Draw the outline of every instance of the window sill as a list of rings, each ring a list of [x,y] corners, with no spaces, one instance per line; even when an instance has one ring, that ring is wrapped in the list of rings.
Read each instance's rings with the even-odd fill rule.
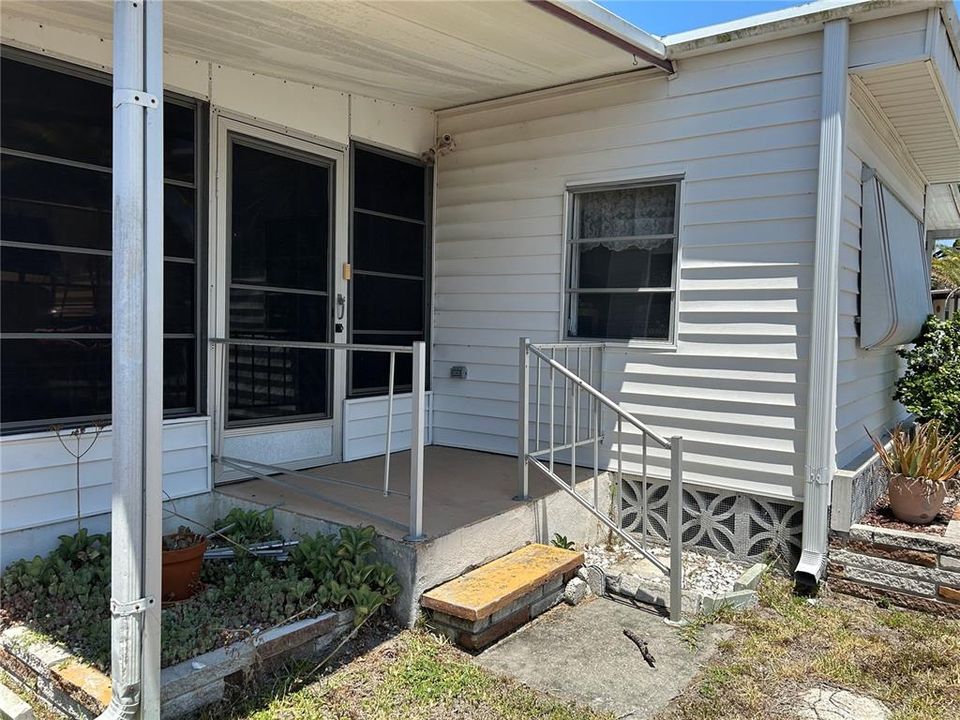
[[[611,340],[599,338],[581,338],[565,337],[561,342],[575,345],[579,343],[600,343],[605,349],[626,350],[637,350],[667,352],[676,352],[678,349],[677,341],[663,342],[640,340]]]

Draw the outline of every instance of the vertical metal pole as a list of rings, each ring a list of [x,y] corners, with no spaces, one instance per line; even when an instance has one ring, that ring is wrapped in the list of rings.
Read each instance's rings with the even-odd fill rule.
[[[412,369],[411,417],[410,496],[410,512],[409,535],[404,539],[410,541],[419,541],[424,539],[423,528],[423,481],[425,398],[426,353],[424,341],[413,342]]]
[[[535,375],[536,379],[536,391],[534,400],[535,404],[535,448],[537,452],[541,449],[541,441],[540,437],[541,433],[541,360],[539,356],[536,356],[536,371]]]
[[[683,506],[682,465],[683,441],[681,436],[675,436],[670,439],[670,452],[671,472],[669,498],[668,505],[670,533],[670,620],[678,623],[681,619],[682,581],[683,577],[682,566],[682,518]]]
[[[569,394],[568,387],[569,381],[565,375],[563,377],[563,390],[564,404],[562,414],[562,426],[563,430],[562,437],[562,444],[567,444],[567,435],[568,429],[567,424],[568,416]],[[564,359],[563,366],[569,369],[569,347],[563,347]]]
[[[530,339],[522,336],[519,340],[518,409],[518,492],[515,500],[526,500],[529,496],[528,484],[529,480],[527,455],[529,451],[529,347]]]
[[[617,417],[617,509],[616,513],[617,525],[622,528],[622,416],[618,414]]]
[[[112,210],[113,238],[112,283],[112,440],[111,667],[112,693],[108,714],[129,717],[159,717],[160,650],[159,593],[162,474],[162,382],[162,268],[163,202],[162,157],[162,6],[152,1],[148,10],[141,1],[121,0],[114,5]]]
[[[570,487],[575,489],[576,483],[576,461],[578,414],[577,412],[579,399],[578,394],[579,386],[571,381],[571,393],[573,397],[571,407],[571,430],[572,436],[571,451]]]
[[[594,501],[594,507],[599,509],[599,431],[600,423],[601,403],[595,401],[594,405],[593,426],[593,479]]]
[[[555,369],[551,364],[550,369],[550,384],[549,417],[550,435],[549,444],[549,467],[551,474],[554,470],[554,450],[556,442],[555,413]],[[555,350],[551,350],[551,358],[555,360]]]
[[[163,480],[162,466],[163,426],[163,383],[157,380],[164,377],[163,363],[164,197],[163,42],[163,6],[161,0],[149,0],[145,5],[145,39],[144,79],[146,92],[156,99],[156,105],[145,110],[145,184],[144,211],[145,233],[144,364],[142,370],[144,381],[144,501],[145,505],[143,575],[143,596],[159,600],[145,608],[142,659],[141,720],[160,720],[161,625],[162,516]]]
[[[647,546],[648,534],[649,530],[648,525],[648,435],[644,430],[642,433],[642,472],[641,495],[641,519],[642,541],[645,550]]]
[[[389,361],[388,394],[387,407],[385,449],[384,454],[384,465],[383,492],[384,496],[389,496],[389,484],[391,452],[394,389],[395,352],[389,352]]]

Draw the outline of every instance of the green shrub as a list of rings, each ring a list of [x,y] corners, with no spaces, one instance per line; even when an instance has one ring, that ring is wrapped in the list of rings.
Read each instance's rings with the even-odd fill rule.
[[[898,380],[894,398],[900,402],[921,421],[940,420],[944,434],[952,435],[960,432],[960,317],[945,321],[931,315],[925,323],[920,335],[913,346],[899,351],[900,356],[907,360],[907,368],[903,377]]]
[[[190,600],[166,605],[161,612],[162,636],[161,665],[169,666],[291,619],[318,615],[324,611],[354,608],[357,623],[392,601],[400,591],[392,566],[375,561],[374,528],[342,528],[339,536],[318,535],[303,538],[287,563],[249,555],[221,561],[204,561],[200,576],[205,588]],[[88,534],[84,528],[75,536],[61,536],[59,546],[46,556],[15,562],[5,570],[0,581],[3,593],[0,626],[11,621],[21,621],[63,643],[101,669],[108,670],[110,658],[110,536]],[[269,526],[248,516],[234,516],[237,535],[256,541],[274,538],[271,514]]]

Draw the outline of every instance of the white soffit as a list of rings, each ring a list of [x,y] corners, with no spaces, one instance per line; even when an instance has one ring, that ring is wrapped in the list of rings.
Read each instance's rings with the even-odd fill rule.
[[[917,166],[930,184],[960,181],[960,133],[957,126],[957,120],[935,77],[932,63],[928,60],[855,72],[860,78],[879,108],[899,135]]]
[[[555,1],[545,8],[524,0],[436,2],[314,2],[247,0],[180,0],[165,3],[165,50],[272,76],[436,110],[651,66],[611,40],[610,35],[663,55],[660,42],[616,17],[591,14],[591,3]],[[106,40],[111,36],[112,14],[110,1],[3,0],[3,12],[29,20],[96,34]]]

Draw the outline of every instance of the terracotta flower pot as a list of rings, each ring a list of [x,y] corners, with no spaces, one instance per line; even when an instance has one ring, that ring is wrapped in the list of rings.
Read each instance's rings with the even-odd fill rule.
[[[946,483],[937,483],[933,485],[920,479],[907,477],[900,474],[895,474],[890,477],[888,485],[889,500],[892,511],[897,518],[905,522],[923,525],[931,523],[939,512],[945,497],[946,489]]]
[[[207,542],[205,537],[200,536],[200,543],[182,549],[166,550],[162,551],[162,597],[164,601],[176,601],[188,599],[194,595],[201,586],[200,579],[200,572],[203,555],[207,547]]]

